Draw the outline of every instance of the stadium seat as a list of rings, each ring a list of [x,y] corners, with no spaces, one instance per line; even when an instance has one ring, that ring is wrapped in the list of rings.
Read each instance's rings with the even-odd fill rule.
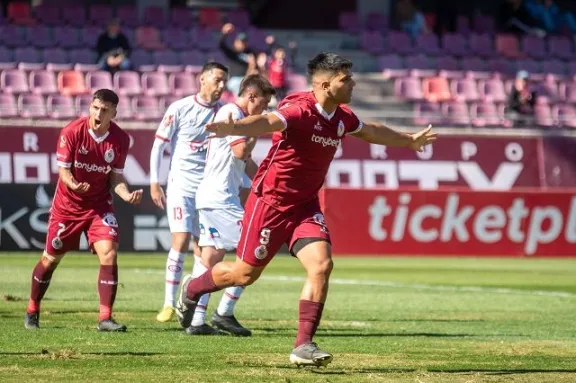
[[[495,45],[497,53],[503,56],[510,58],[521,58],[525,56],[525,53],[521,51],[520,45],[517,36],[510,34],[497,34],[495,41]]]
[[[431,56],[437,56],[444,53],[440,46],[438,38],[435,34],[429,33],[424,33],[426,34],[421,34],[416,37],[415,42],[415,47],[418,52]]]
[[[177,73],[184,72],[184,67],[185,66],[181,65],[162,64],[158,65],[156,70],[159,72],[166,73]]]
[[[86,15],[85,9],[83,5],[78,5],[70,4],[62,8],[62,18],[65,23],[71,26],[76,27],[81,27],[87,24]]]
[[[134,67],[137,68],[143,65],[148,65],[152,64],[152,60],[151,55],[148,51],[141,49],[134,49],[131,54],[130,59]]]
[[[187,30],[176,28],[167,28],[162,31],[162,37],[167,47],[172,49],[179,50],[183,50],[190,49],[194,46],[194,42],[191,38]]]
[[[352,34],[356,34],[360,33],[361,29],[362,29],[360,23],[358,15],[356,12],[341,12],[339,15],[339,27],[341,31]]]
[[[469,35],[470,34],[472,29],[470,19],[466,16],[462,15],[458,15],[456,19],[456,32],[459,34],[465,35]]]
[[[64,26],[56,26],[53,30],[54,39],[60,47],[67,49],[80,48],[87,48],[84,47],[80,38],[80,30],[74,27]],[[93,47],[88,48],[94,48]]]
[[[37,48],[45,48],[52,47],[56,45],[52,35],[51,29],[46,26],[42,25],[38,25],[36,26],[32,26],[25,29],[26,39],[28,45]]]
[[[463,57],[460,64],[462,70],[469,71],[483,72],[488,70],[488,66],[486,61],[478,57]]]
[[[5,70],[0,73],[0,87],[3,93],[15,93],[13,94],[28,93],[29,91],[29,85],[27,77],[25,72],[15,69],[13,70]]]
[[[140,78],[138,73],[133,71],[119,71],[114,74],[113,79],[114,83],[114,87],[120,95],[125,95],[127,96],[140,94],[142,90],[140,83]]]
[[[442,103],[442,110],[443,120],[446,124],[454,126],[468,126],[471,124],[469,111],[466,102],[460,101],[450,101],[452,102]]]
[[[386,50],[384,46],[385,42],[383,37],[380,32],[376,31],[363,31],[360,37],[360,47],[365,51],[370,53],[374,55],[378,55],[384,53]]]
[[[22,47],[27,45],[26,38],[25,34],[21,28],[14,25],[6,25],[2,27],[0,35],[0,43],[7,47],[13,48],[18,47]]]
[[[435,70],[432,61],[426,56],[422,54],[417,54],[415,55],[411,55],[404,58],[405,67],[409,69],[428,70]],[[435,74],[432,71],[430,74],[431,75]]]
[[[194,24],[194,19],[192,14],[188,8],[175,7],[170,9],[170,16],[171,26],[177,28],[186,29],[190,29]]]
[[[167,78],[165,74],[161,72],[152,72],[148,73],[143,73],[141,77],[142,88],[145,95],[152,96],[163,96],[169,94],[170,90]]]
[[[50,71],[44,70],[39,71],[32,71],[29,76],[29,83],[30,91],[35,94],[45,95],[58,93],[59,91],[57,85],[55,73]]]
[[[33,94],[23,94],[18,97],[18,105],[19,115],[24,118],[39,118],[46,117],[47,114],[45,100],[41,95]]]
[[[180,54],[174,51],[170,50],[164,50],[162,51],[156,51],[152,52],[152,58],[151,63],[158,65],[164,64],[165,65],[181,65],[180,58]]]
[[[196,93],[198,89],[198,86],[196,82],[196,78],[194,74],[183,72],[178,73],[171,73],[168,78],[169,87],[172,94],[179,97],[184,97]]]
[[[163,97],[159,100],[159,105],[162,110],[164,110],[169,107],[172,103],[179,100],[184,97],[185,97],[190,95],[194,93],[189,93],[191,94],[175,95],[174,94]]]
[[[450,86],[451,92],[453,96],[456,101],[469,102],[475,101],[479,100],[480,96],[478,90],[476,82],[474,79],[468,77],[466,78],[456,79],[452,80]]]
[[[72,70],[74,71],[67,71],[59,72],[57,78],[58,87],[61,94],[66,95],[76,95],[83,94],[87,92],[82,72]]]
[[[191,50],[189,51],[184,51],[180,53],[180,62],[185,65],[201,66],[205,64],[205,59],[204,55],[201,51],[195,50]]]
[[[94,51],[90,49],[84,48],[86,49],[75,49],[69,50],[69,56],[73,62],[81,64],[88,64],[95,65],[96,61],[96,55]]]
[[[536,93],[538,98],[545,98],[547,102],[552,104],[560,101],[561,97],[559,92],[557,80],[553,74],[547,74],[544,79],[536,83]]]
[[[134,6],[130,6],[126,5],[127,6],[118,6],[116,9],[116,17],[121,21],[123,26],[127,27],[132,28],[138,27],[140,24],[140,20],[138,14],[138,10]]]
[[[166,19],[166,15],[163,8],[158,6],[149,6],[144,9],[143,17],[143,21],[144,25],[151,26],[157,28],[164,28],[167,23]]]
[[[425,99],[429,102],[440,102],[447,101],[452,99],[452,97],[447,79],[440,77],[433,77],[429,78],[425,78],[423,81],[423,92]]]
[[[521,44],[521,50],[526,53],[528,57],[535,59],[542,59],[547,58],[549,54],[547,50],[546,43],[544,39],[534,36],[527,35],[522,37]]]
[[[310,90],[306,76],[300,74],[288,73],[286,77],[287,86],[290,92],[297,92]]]
[[[388,30],[389,26],[389,21],[387,16],[381,13],[377,12],[369,12],[365,17],[364,27],[369,30],[376,31],[384,33]]]
[[[247,29],[250,25],[250,21],[249,14],[245,10],[240,8],[231,9],[226,16],[228,22],[232,23],[237,29],[242,30]]]
[[[16,100],[12,94],[4,93],[0,93],[0,117],[5,118],[10,118],[18,116],[18,108]]]
[[[470,110],[471,124],[476,127],[481,127],[492,126],[494,127],[503,125],[503,119],[501,115],[498,110],[497,106],[492,102],[481,102],[477,103],[471,103]]]
[[[191,31],[192,38],[196,43],[197,48],[203,51],[206,51],[218,49],[218,41],[215,39],[213,31],[206,28],[197,28]],[[249,34],[249,45],[253,47],[253,49],[259,48],[254,44],[254,40],[250,38]]]
[[[60,48],[47,48],[41,51],[41,56],[44,62],[48,63],[57,64],[69,64],[68,52]]]
[[[16,63],[13,61],[13,57],[12,50],[2,46],[0,46],[0,70],[8,69],[12,69],[16,67]]]
[[[60,7],[54,6],[54,5],[42,3],[34,7],[34,14],[39,23],[46,26],[54,26],[62,24],[62,20]]]
[[[560,76],[564,76],[567,74],[567,70],[566,66],[564,62],[559,60],[553,59],[554,60],[549,60],[541,61],[541,71],[544,73],[548,73]]]
[[[159,101],[156,97],[144,95],[133,97],[132,102],[132,110],[136,119],[141,120],[148,120],[159,121],[163,116],[163,112],[160,107]]]
[[[37,22],[32,16],[30,6],[27,2],[9,2],[7,6],[7,18],[10,23],[18,25],[33,25]]]
[[[497,72],[507,76],[514,76],[517,71],[516,66],[514,62],[508,59],[504,58],[497,58],[488,60],[487,65],[489,70],[493,72]]]
[[[532,59],[519,59],[521,60],[516,60],[515,65],[516,63],[516,71],[520,71],[523,70],[528,71],[531,77],[536,74],[540,74],[541,73],[540,62]]]
[[[119,96],[119,103],[117,107],[117,114],[116,119],[121,120],[130,120],[135,118],[135,114],[133,110],[132,99],[127,96]]]
[[[71,119],[76,117],[77,113],[72,96],[62,95],[51,95],[47,97],[47,113],[49,117],[56,119]]]
[[[206,52],[205,57],[207,62],[213,61],[222,63],[226,64],[227,63],[227,59],[223,52],[220,50],[214,50]]]
[[[496,103],[501,102],[505,102],[507,99],[506,90],[505,92],[504,83],[498,78],[490,78],[492,79],[479,80],[478,87],[479,93],[482,99],[487,102],[494,102]]]
[[[548,50],[551,56],[564,60],[569,60],[574,58],[574,45],[572,41],[568,37],[564,36],[550,36],[548,39]]]
[[[473,23],[475,33],[481,33],[492,34],[496,32],[496,24],[494,18],[491,16],[485,15],[479,12],[476,12],[473,18]]]
[[[468,41],[470,50],[472,54],[486,58],[490,58],[495,57],[496,53],[494,49],[493,41],[491,35],[485,34],[471,34]]]
[[[109,89],[113,89],[114,87],[113,83],[112,76],[108,71],[92,71],[86,73],[85,81],[87,90],[88,92],[92,93],[99,89],[105,88]]]
[[[390,47],[391,53],[395,53],[403,55],[407,55],[416,53],[416,49],[414,48],[412,40],[410,36],[406,33],[400,32],[390,31],[387,37],[387,41],[386,46]]]
[[[396,78],[395,83],[395,95],[400,98],[411,101],[420,101],[424,99],[422,88],[421,80],[416,77],[405,77],[403,78]]]
[[[92,72],[100,70],[97,64],[92,64],[74,63],[76,64],[73,65],[73,70],[78,71],[83,73]]]
[[[418,125],[439,124],[442,122],[442,117],[440,105],[439,103],[418,102],[414,104],[414,124]]]
[[[98,26],[91,26],[87,25],[82,28],[80,32],[81,36],[80,37],[81,42],[84,47],[95,48],[97,44],[98,39],[101,33],[103,33],[102,27]]]
[[[552,114],[557,126],[562,127],[576,128],[576,110],[573,105],[567,104],[558,104],[553,106],[552,110]]]
[[[222,23],[222,17],[219,9],[215,8],[204,7],[199,10],[198,17],[198,21],[201,26],[213,30],[220,30]]]
[[[553,119],[551,108],[549,104],[545,102],[537,102],[534,108],[534,117],[536,125],[541,127],[548,128],[555,125],[554,117]]]
[[[21,63],[43,63],[41,58],[38,50],[34,48],[30,47],[19,47],[14,50],[14,61]]]
[[[92,24],[102,29],[104,26],[112,20],[113,16],[113,11],[111,7],[107,5],[101,4],[91,4],[88,9],[88,21]]]
[[[445,33],[442,37],[442,47],[445,52],[450,55],[463,57],[469,54],[466,37],[462,34]]]
[[[147,26],[143,26],[136,29],[136,45],[141,48],[149,50],[161,49],[165,49],[165,45],[161,40],[159,32],[156,28]]]
[[[89,115],[89,109],[92,102],[92,95],[84,94],[86,95],[79,95],[75,97],[74,102],[76,112],[78,117],[85,117]],[[120,109],[118,109],[118,112],[120,112]]]
[[[459,71],[461,68],[458,62],[454,57],[450,56],[441,56],[436,59],[436,67],[438,70],[453,71]]]

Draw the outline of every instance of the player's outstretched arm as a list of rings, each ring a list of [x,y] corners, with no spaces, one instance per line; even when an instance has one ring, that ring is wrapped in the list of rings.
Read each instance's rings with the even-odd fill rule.
[[[144,190],[140,189],[130,192],[128,188],[127,182],[123,174],[112,172],[110,178],[111,187],[115,192],[119,196],[126,202],[130,204],[140,204],[143,192]]]
[[[61,181],[69,188],[77,193],[81,194],[86,192],[90,189],[90,185],[86,182],[82,182],[80,183],[76,181],[70,169],[66,167],[59,167],[59,177]]]
[[[269,133],[283,130],[285,127],[284,122],[277,116],[273,113],[269,113],[264,115],[258,115],[250,116],[234,122],[231,112],[227,119],[223,121],[213,122],[206,125],[206,130],[212,133],[208,138],[223,137],[231,135],[254,137]]]
[[[399,132],[390,128],[383,124],[374,122],[364,122],[361,130],[351,134],[354,136],[374,144],[399,147],[406,147],[416,151],[423,151],[423,147],[431,143],[437,139],[437,133],[432,131],[432,126],[430,125],[425,129],[413,134]]]

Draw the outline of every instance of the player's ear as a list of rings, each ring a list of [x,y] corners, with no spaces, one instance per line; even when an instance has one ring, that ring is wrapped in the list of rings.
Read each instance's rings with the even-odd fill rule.
[[[112,119],[114,119],[116,117],[117,113],[117,108],[115,107],[112,112]]]

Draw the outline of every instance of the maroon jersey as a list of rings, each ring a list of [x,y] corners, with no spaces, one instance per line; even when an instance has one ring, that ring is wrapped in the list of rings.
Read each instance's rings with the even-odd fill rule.
[[[285,211],[299,205],[305,204],[317,198],[317,194],[324,181],[331,163],[338,147],[346,134],[358,132],[362,127],[362,123],[347,106],[341,105],[329,116],[318,103],[311,91],[293,94],[285,98],[274,113],[283,121],[285,126],[284,131],[273,133],[272,146],[259,168],[253,182],[255,194],[262,198],[263,202],[271,205],[277,209]]]
[[[84,219],[96,210],[110,210],[112,203],[109,178],[111,172],[122,173],[129,148],[130,137],[117,125],[112,122],[107,133],[99,137],[89,128],[89,118],[85,117],[73,121],[63,128],[60,134],[57,145],[57,166],[69,168],[77,182],[86,182],[90,184],[90,188],[88,192],[81,194],[74,192],[62,182],[58,182],[51,211],[54,216],[73,219]]]

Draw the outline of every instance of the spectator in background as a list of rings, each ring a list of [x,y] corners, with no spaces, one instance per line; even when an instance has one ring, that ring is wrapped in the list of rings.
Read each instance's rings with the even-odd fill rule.
[[[285,50],[281,47],[276,47],[271,58],[268,62],[267,69],[267,75],[270,82],[276,91],[276,98],[278,103],[286,96],[287,90],[287,78],[288,64],[286,58],[286,54]]]
[[[396,7],[396,21],[398,29],[408,33],[414,38],[423,33],[428,33],[428,28],[424,16],[421,11],[419,11],[412,0],[398,0]]]
[[[522,70],[517,73],[508,101],[508,110],[509,118],[514,121],[516,126],[522,126],[530,123],[534,112],[534,106],[536,98],[536,92],[530,90],[527,81],[529,75],[527,71]]]
[[[120,70],[126,70],[131,68],[131,63],[129,59],[131,48],[127,38],[121,31],[119,20],[113,20],[108,25],[105,32],[100,35],[98,39],[96,49],[98,56],[97,63],[101,69],[114,73]]]
[[[541,37],[545,37],[545,31],[537,28],[538,22],[531,14],[522,0],[504,0],[501,5],[500,12],[500,23],[504,31],[506,32],[522,34],[532,34]]]
[[[256,54],[248,46],[247,41],[247,37],[245,33],[238,33],[235,38],[231,47],[227,46],[226,39],[235,29],[234,24],[228,23],[222,27],[221,34],[222,32],[219,45],[222,52],[229,59],[229,72],[228,89],[237,97],[242,79],[247,75],[255,73],[258,67]]]
[[[553,0],[529,0],[526,5],[531,14],[538,22],[540,27],[541,27],[547,32],[552,33],[556,33],[565,27],[572,33],[576,33],[576,19],[573,13],[569,12],[562,12],[559,7],[555,4]]]

